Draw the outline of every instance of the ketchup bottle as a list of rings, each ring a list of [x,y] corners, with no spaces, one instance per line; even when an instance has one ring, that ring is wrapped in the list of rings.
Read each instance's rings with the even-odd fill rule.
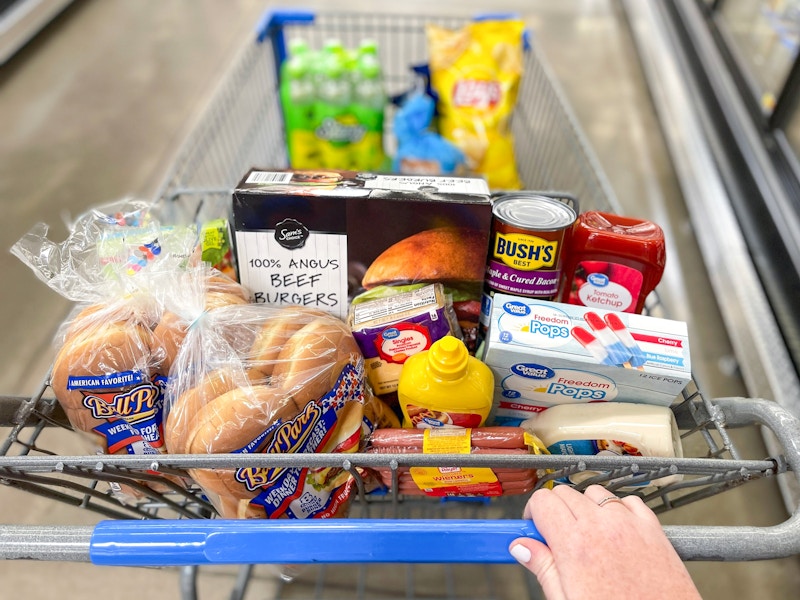
[[[562,287],[560,298],[562,302],[602,309],[641,314],[647,296],[661,280],[666,260],[665,243],[662,228],[649,221],[595,211],[586,211],[580,215],[573,226],[570,247],[564,260]]]

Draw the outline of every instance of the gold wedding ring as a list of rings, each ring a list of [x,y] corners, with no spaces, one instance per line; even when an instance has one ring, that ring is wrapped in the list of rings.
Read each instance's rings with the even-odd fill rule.
[[[622,501],[619,497],[615,496],[609,496],[604,498],[598,502],[598,506],[601,507],[610,502],[617,502],[622,503]]]

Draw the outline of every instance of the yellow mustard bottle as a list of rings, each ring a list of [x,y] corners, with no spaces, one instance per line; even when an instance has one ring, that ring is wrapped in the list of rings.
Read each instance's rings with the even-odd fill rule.
[[[404,418],[403,427],[420,429],[448,426],[471,428],[483,425],[492,407],[494,377],[490,368],[478,359],[470,355],[464,343],[456,337],[446,336],[433,343],[429,349],[409,357],[403,365],[398,384],[398,399]]]

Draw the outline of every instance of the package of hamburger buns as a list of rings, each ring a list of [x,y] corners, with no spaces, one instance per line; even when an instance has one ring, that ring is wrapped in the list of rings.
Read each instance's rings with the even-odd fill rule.
[[[55,335],[55,355],[50,384],[73,427],[89,440],[91,452],[116,454],[157,454],[165,452],[162,430],[165,373],[163,369],[164,351],[156,342],[154,333],[163,311],[153,290],[155,271],[175,272],[184,266],[196,243],[196,232],[191,228],[164,228],[152,214],[151,205],[143,201],[126,200],[88,210],[69,225],[69,234],[63,242],[49,240],[47,225],[39,224],[15,244],[12,250],[49,287],[77,305]],[[126,491],[136,490],[140,483],[133,482]]]
[[[224,518],[324,518],[345,516],[355,487],[352,474],[341,467],[311,468],[299,460],[290,467],[269,461],[269,455],[357,452],[363,445],[365,408],[364,359],[348,327],[336,316],[300,306],[228,305],[205,312],[190,326],[174,361],[167,390],[165,440],[170,453],[197,454],[265,454],[263,465],[212,470],[194,469],[189,473]],[[370,400],[370,412],[376,420],[381,418]]]

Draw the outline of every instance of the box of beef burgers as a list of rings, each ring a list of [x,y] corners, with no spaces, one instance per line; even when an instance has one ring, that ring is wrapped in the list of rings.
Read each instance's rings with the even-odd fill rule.
[[[300,305],[329,312],[345,320],[350,302],[359,302],[436,282],[443,284],[452,301],[465,338],[474,338],[477,328],[491,222],[491,203],[487,182],[479,178],[383,175],[345,171],[292,171],[251,169],[233,193],[234,244],[240,282],[253,293],[253,301],[275,305]]]

